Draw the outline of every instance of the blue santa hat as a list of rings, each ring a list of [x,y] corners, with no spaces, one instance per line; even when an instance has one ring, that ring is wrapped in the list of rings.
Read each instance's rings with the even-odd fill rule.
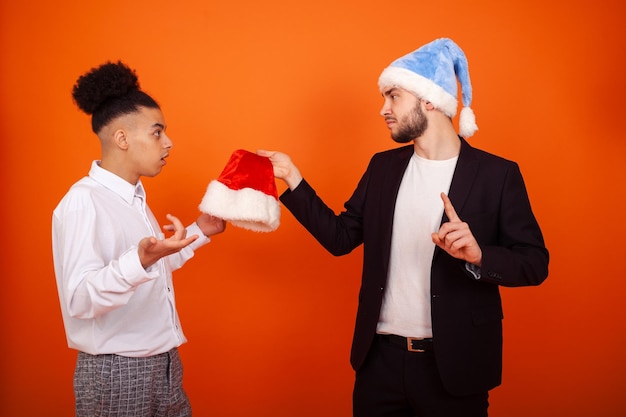
[[[381,93],[385,88],[396,86],[409,91],[421,98],[430,102],[435,107],[451,118],[455,116],[457,111],[457,79],[461,86],[463,108],[460,113],[459,124],[459,135],[465,138],[472,136],[478,129],[473,111],[470,107],[472,99],[472,89],[469,76],[468,63],[464,53],[457,44],[450,39],[442,38],[437,39],[398,59],[391,63],[381,74],[378,82]]]

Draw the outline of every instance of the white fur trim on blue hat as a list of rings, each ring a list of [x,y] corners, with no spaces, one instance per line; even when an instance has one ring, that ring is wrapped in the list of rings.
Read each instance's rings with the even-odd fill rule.
[[[460,113],[459,122],[459,135],[465,138],[472,136],[478,129],[476,124],[475,117],[473,110],[469,107],[463,107]]]
[[[406,55],[394,61],[381,73],[378,83],[381,91],[392,86],[397,86],[411,92],[420,98],[428,101],[449,117],[455,117],[457,110],[457,80],[461,87],[463,108],[461,112],[459,123],[459,134],[464,137],[472,136],[478,128],[476,124],[474,114],[470,107],[472,99],[472,89],[469,76],[468,65],[464,52],[450,39],[442,38],[433,41]]]

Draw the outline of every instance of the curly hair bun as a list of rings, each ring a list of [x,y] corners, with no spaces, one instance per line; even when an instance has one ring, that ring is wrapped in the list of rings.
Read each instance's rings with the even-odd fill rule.
[[[108,62],[96,68],[93,68],[88,72],[80,76],[73,87],[72,96],[75,102],[80,109],[88,115],[92,115],[100,105],[109,99],[123,97],[134,91],[140,90],[138,78],[133,70],[120,61],[116,63]]]

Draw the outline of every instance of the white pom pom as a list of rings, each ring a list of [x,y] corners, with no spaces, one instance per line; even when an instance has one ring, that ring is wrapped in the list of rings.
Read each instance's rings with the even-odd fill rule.
[[[467,138],[473,135],[478,129],[475,119],[474,111],[469,107],[464,107],[461,111],[459,121],[459,133],[463,138]]]

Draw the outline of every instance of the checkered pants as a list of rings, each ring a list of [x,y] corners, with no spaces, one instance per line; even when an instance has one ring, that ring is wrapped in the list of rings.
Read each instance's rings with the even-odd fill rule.
[[[190,403],[182,386],[182,365],[177,348],[165,353],[145,358],[126,357],[112,354],[100,355],[90,355],[79,351],[74,377],[74,389],[76,401],[76,417],[191,417]]]

